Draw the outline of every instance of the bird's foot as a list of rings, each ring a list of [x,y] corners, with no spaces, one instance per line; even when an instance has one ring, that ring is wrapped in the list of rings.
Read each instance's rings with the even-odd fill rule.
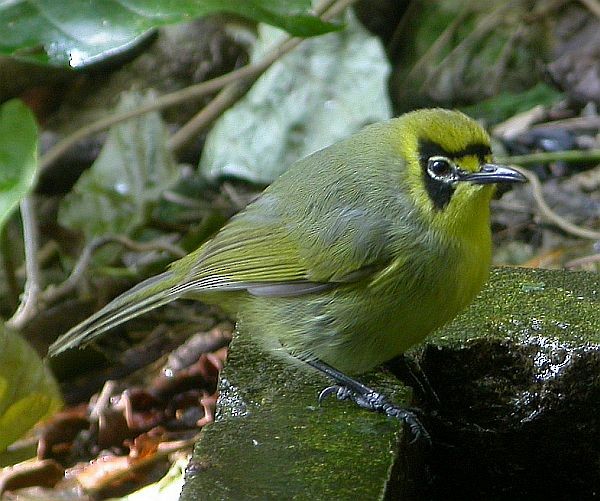
[[[378,412],[397,419],[404,422],[408,427],[413,438],[412,443],[421,440],[431,444],[431,439],[429,434],[418,418],[414,411],[392,404],[387,400],[385,396],[367,387],[363,387],[365,391],[357,391],[344,385],[337,384],[327,387],[319,394],[318,400],[320,404],[324,399],[333,394],[340,400],[351,400],[360,407],[368,410]]]

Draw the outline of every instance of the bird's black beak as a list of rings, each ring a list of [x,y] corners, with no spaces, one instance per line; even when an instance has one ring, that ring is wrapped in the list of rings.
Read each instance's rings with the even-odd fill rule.
[[[479,172],[468,172],[462,171],[459,175],[458,181],[467,181],[476,184],[509,183],[527,182],[526,177],[516,170],[505,166],[493,164],[484,164]]]

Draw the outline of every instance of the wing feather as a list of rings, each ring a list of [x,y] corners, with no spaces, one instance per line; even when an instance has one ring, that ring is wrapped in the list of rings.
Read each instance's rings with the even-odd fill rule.
[[[292,294],[294,290],[305,293],[311,289],[298,284],[336,284],[357,281],[383,268],[391,261],[392,257],[386,244],[391,223],[382,211],[359,209],[341,201],[338,207],[329,200],[320,204],[294,200],[294,194],[285,201],[268,191],[233,218],[215,237],[189,256],[173,264],[171,269],[175,275],[184,277],[182,287],[200,290],[207,288],[229,290],[247,287],[257,293],[259,284],[267,286],[290,284],[288,289],[280,288],[262,289],[270,295],[285,290],[286,295]],[[300,211],[300,206],[309,208]]]

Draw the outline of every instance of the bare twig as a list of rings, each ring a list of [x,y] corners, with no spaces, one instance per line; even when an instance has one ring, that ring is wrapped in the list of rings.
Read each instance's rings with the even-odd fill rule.
[[[236,210],[240,210],[244,208],[247,204],[247,200],[243,200],[239,195],[233,186],[228,182],[223,182],[222,185],[222,189],[229,199],[233,204]]]
[[[597,17],[600,19],[600,2],[597,1],[599,0],[580,0],[581,3],[591,12]]]
[[[33,222],[29,207],[24,209],[22,204],[21,210],[23,215],[24,228],[28,228],[25,238],[25,242],[30,242],[28,249],[26,244],[26,268],[27,278],[23,300],[17,311],[7,323],[13,328],[20,329],[37,314],[42,306],[52,304],[71,293],[79,284],[91,262],[94,252],[100,248],[110,243],[118,243],[131,250],[138,252],[165,251],[177,258],[185,256],[186,252],[178,246],[162,241],[157,241],[142,243],[136,242],[123,235],[106,235],[94,239],[85,247],[68,278],[57,286],[52,285],[42,291],[40,286],[39,275],[39,266],[36,257],[37,246],[33,243],[37,238],[37,229],[33,230],[35,234],[32,241],[31,229],[35,227],[35,215]],[[29,225],[24,223],[26,219],[30,221]]]
[[[597,253],[568,261],[565,265],[566,268],[575,268],[587,265],[596,263],[600,263],[600,253]]]
[[[163,109],[216,92],[229,83],[245,79],[261,72],[265,60],[252,65],[248,65],[221,76],[160,97],[135,109],[120,113],[116,113],[96,121],[66,137],[49,150],[40,160],[40,171],[44,170],[80,141],[86,137],[109,128],[114,125],[150,112]]]
[[[245,92],[246,86],[239,82],[235,82],[225,87],[198,113],[168,139],[168,146],[172,151],[177,152],[187,144],[190,140],[198,135],[200,131],[206,127],[222,114],[227,109],[235,103]]]
[[[536,130],[555,129],[567,129],[576,131],[590,129],[597,129],[600,125],[600,116],[595,115],[593,116],[581,116],[566,118],[540,123],[532,127]]]
[[[519,213],[531,215],[535,214],[535,209],[531,208],[524,205],[520,205],[510,202],[505,202],[501,199],[495,200],[494,198],[491,202],[493,209],[498,210],[498,209],[503,210]]]
[[[186,252],[178,246],[161,241],[156,241],[145,243],[136,242],[123,235],[104,235],[104,236],[93,239],[83,250],[69,277],[58,286],[51,286],[42,293],[43,302],[49,304],[53,303],[71,293],[77,286],[83,277],[85,272],[89,266],[94,253],[100,248],[110,243],[118,243],[131,250],[137,252],[162,251],[168,252],[178,259],[185,256]]]
[[[131,239],[124,235],[106,235],[101,238],[111,241],[119,243],[130,250],[137,252],[166,251],[176,258],[184,257],[187,253],[183,249],[176,245],[160,240],[156,240],[148,242],[138,242]]]
[[[544,197],[540,181],[537,176],[533,173],[524,169],[518,169],[528,180],[531,186],[532,194],[540,212],[543,217],[560,228],[564,231],[578,237],[595,240],[600,240],[600,232],[582,228],[571,223],[553,211],[547,204]]]
[[[571,150],[548,152],[541,152],[522,155],[503,157],[500,156],[496,157],[497,161],[503,163],[511,163],[519,165],[528,165],[536,163],[544,163],[557,161],[578,162],[596,162],[600,161],[600,149],[592,149],[588,150]]]
[[[303,38],[287,36],[283,39],[274,50],[270,51],[263,59],[262,68],[256,75],[248,76],[243,80],[238,80],[225,86],[213,100],[199,112],[170,138],[168,145],[172,151],[178,151],[183,147],[194,137],[242,97],[256,80],[274,63],[286,54],[290,52],[302,42]],[[337,2],[329,0],[322,3],[317,9],[317,14],[321,14],[324,19],[329,19],[338,14],[356,0],[347,1],[347,0]]]
[[[39,234],[34,204],[33,195],[29,195],[21,201],[20,208],[23,224],[23,236],[24,240],[26,272],[27,278],[24,289],[23,297],[22,301],[14,315],[6,323],[12,328],[19,329],[33,317],[37,313],[41,288],[41,281],[39,265],[37,258],[37,251],[39,247]]]
[[[242,97],[256,80],[275,62],[298,46],[305,38],[286,36],[275,48],[267,53],[261,61],[255,74],[249,75],[230,83],[221,90],[218,95],[170,138],[168,145],[172,151],[178,151],[207,126]],[[358,0],[325,0],[315,10],[317,15],[321,15],[324,20],[329,20],[342,12],[349,6]]]
[[[215,98],[174,134],[169,139],[168,145],[171,150],[176,152],[186,145],[192,138],[196,136],[205,128],[241,98],[258,78],[267,69],[280,58],[295,48],[303,39],[298,37],[293,38],[287,37],[272,51],[266,55],[261,66],[261,71],[252,76],[247,76],[244,80],[240,80],[230,83],[219,92]]]
[[[192,209],[197,210],[206,208],[206,204],[196,198],[183,195],[180,193],[170,190],[166,190],[162,195],[163,200],[176,204],[188,209]]]

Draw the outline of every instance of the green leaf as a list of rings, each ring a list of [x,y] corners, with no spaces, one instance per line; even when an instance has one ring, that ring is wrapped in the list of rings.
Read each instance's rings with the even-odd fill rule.
[[[493,97],[470,106],[460,108],[464,113],[484,120],[488,123],[496,123],[507,119],[517,114],[528,110],[537,105],[548,106],[559,101],[564,98],[563,94],[543,82],[540,82],[526,91],[518,92],[503,92]]]
[[[49,370],[35,351],[21,336],[2,325],[0,329],[0,455],[11,444],[21,437],[40,420],[53,414],[62,406],[62,400],[58,386]]]
[[[30,109],[20,101],[15,99],[7,102],[0,107],[0,229],[3,227],[8,218],[24,196],[30,192],[35,181],[37,165],[37,128],[34,116]]]
[[[245,97],[219,119],[207,137],[200,165],[202,172],[210,179],[222,177],[235,177],[258,183],[269,183],[295,160],[348,136],[367,124],[387,119],[392,114],[387,91],[387,80],[390,68],[380,41],[369,33],[348,12],[346,30],[307,41],[270,67],[253,86]],[[252,55],[253,60],[259,59],[282,35],[279,30],[262,25],[259,31],[259,38]]]
[[[88,240],[95,236],[111,233],[131,234],[149,221],[153,210],[160,198],[161,193],[175,182],[178,176],[178,169],[166,145],[167,131],[158,113],[153,112],[117,125],[110,130],[105,144],[98,158],[90,169],[82,175],[72,190],[62,201],[58,216],[60,224],[83,231]],[[122,112],[137,108],[144,100],[139,94],[130,93],[123,96],[117,112]],[[147,99],[154,98],[150,94]]]
[[[126,49],[147,30],[164,25],[187,21],[213,13],[225,13],[241,15],[250,19],[276,25],[296,36],[314,36],[340,28],[336,25],[326,23],[310,14],[311,0],[88,0],[21,0],[17,1],[0,2],[0,53],[58,65],[69,65],[76,68],[90,63],[108,53],[112,54]]]

